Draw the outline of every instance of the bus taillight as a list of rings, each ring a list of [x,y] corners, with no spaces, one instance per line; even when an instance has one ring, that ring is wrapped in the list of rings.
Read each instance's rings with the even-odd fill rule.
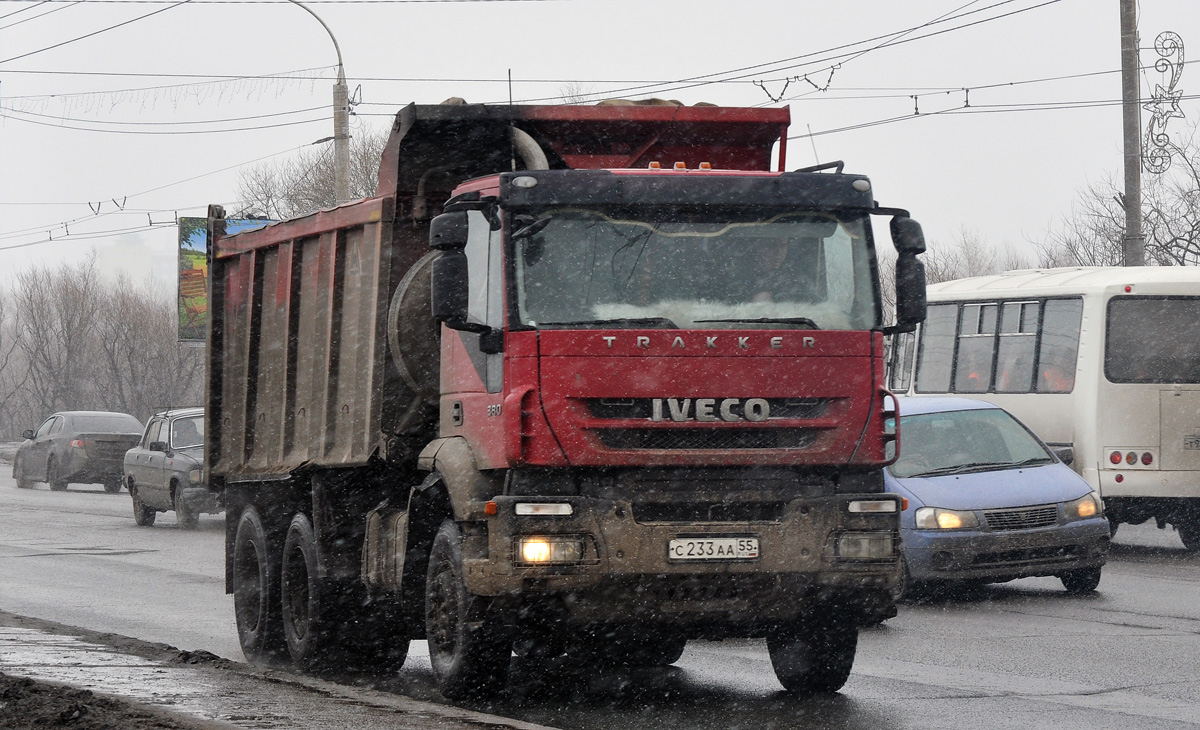
[[[1141,463],[1148,466],[1153,463],[1153,454],[1149,452],[1144,452],[1141,456]]]
[[[1123,458],[1122,454],[1118,451],[1113,451],[1110,455],[1110,462],[1115,465],[1120,464]]]

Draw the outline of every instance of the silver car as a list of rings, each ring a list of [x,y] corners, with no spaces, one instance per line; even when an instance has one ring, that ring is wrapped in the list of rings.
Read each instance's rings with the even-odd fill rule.
[[[124,481],[131,494],[135,521],[139,526],[152,526],[158,512],[174,510],[179,527],[191,529],[197,526],[199,514],[220,512],[224,508],[217,496],[207,488],[204,472],[204,409],[197,407],[164,411],[156,414],[150,419],[139,443],[127,451],[124,458]]]

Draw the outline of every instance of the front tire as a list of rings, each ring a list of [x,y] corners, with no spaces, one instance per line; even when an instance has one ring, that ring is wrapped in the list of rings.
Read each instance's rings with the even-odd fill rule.
[[[1090,593],[1096,590],[1101,579],[1102,567],[1093,567],[1062,573],[1059,577],[1068,593],[1077,595]]]
[[[438,688],[447,699],[491,696],[503,689],[507,682],[513,640],[488,621],[486,598],[470,595],[465,588],[462,551],[463,536],[457,524],[446,520],[435,537],[431,552],[426,584],[426,629],[431,663]]]
[[[279,597],[279,559],[275,541],[265,527],[261,518],[254,506],[248,506],[242,513],[238,523],[234,544],[233,569],[234,607],[239,640],[244,654],[249,661],[257,663],[273,659],[281,655],[285,648]]]
[[[146,506],[139,497],[136,485],[131,482],[129,488],[132,500],[133,513],[136,525],[143,527],[150,527],[154,524],[157,512],[154,508]]]
[[[849,678],[856,652],[858,635],[857,627],[847,619],[827,618],[781,627],[767,637],[767,645],[771,661],[778,680],[788,692],[805,694],[837,692]]]
[[[182,529],[192,530],[197,528],[199,519],[199,515],[187,505],[185,498],[184,500],[183,490],[180,485],[175,484],[173,489],[174,493],[174,509],[176,516],[178,526]]]
[[[68,487],[68,483],[67,479],[60,476],[58,464],[52,456],[47,463],[47,481],[52,491],[65,491]]]

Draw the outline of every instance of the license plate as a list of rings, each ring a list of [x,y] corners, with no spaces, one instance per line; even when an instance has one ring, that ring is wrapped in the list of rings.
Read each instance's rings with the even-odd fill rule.
[[[670,539],[668,547],[668,556],[670,560],[677,561],[702,560],[742,560],[757,559],[759,555],[759,540],[755,537],[724,537],[722,538],[684,538]]]

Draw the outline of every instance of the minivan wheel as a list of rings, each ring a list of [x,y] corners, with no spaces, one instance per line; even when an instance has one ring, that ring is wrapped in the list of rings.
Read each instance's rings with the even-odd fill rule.
[[[1101,579],[1101,567],[1086,568],[1070,571],[1060,574],[1059,577],[1068,593],[1075,594],[1083,594],[1090,593],[1096,590]]]

